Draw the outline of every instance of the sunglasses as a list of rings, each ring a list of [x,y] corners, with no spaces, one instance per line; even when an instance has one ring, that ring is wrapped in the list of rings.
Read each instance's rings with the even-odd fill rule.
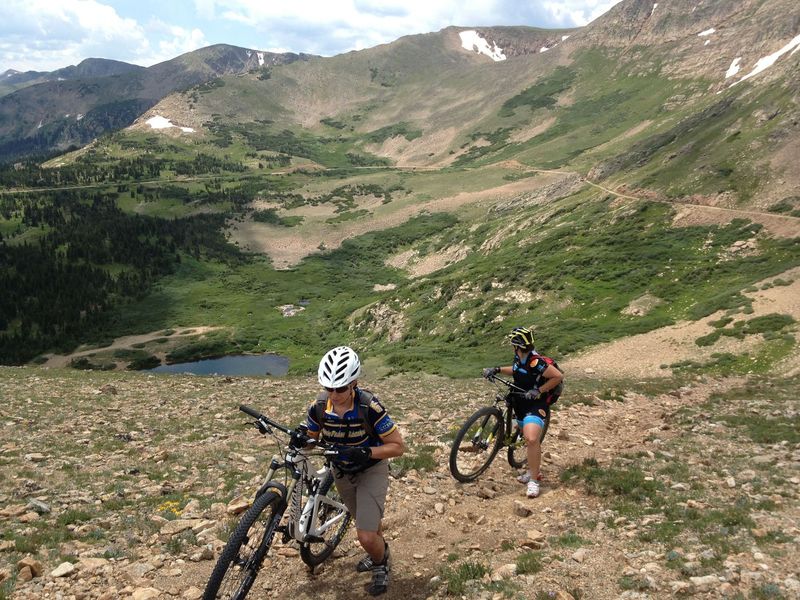
[[[350,385],[348,383],[347,385],[335,388],[325,387],[324,388],[328,393],[332,393],[334,392],[339,393],[343,393],[349,389],[350,389]]]

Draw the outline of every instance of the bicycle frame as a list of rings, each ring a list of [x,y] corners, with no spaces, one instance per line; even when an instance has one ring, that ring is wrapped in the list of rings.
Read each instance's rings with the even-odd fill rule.
[[[321,534],[337,524],[346,517],[346,509],[345,505],[318,493],[321,484],[329,475],[331,467],[327,464],[310,476],[308,455],[302,452],[288,449],[282,462],[277,454],[273,456],[264,482],[256,495],[256,498],[270,489],[277,489],[284,500],[285,506],[290,509],[289,521],[282,528],[287,538],[293,538],[301,543],[321,540]],[[333,517],[315,527],[323,504],[337,509]],[[286,470],[291,477],[287,487],[274,479],[275,474],[281,470]],[[301,509],[302,493],[303,488],[310,489],[311,493]],[[298,486],[298,481],[303,484]]]
[[[510,382],[496,376],[496,375],[491,378],[492,383],[499,382],[503,383],[509,388],[509,392],[502,393],[498,390],[495,396],[495,405],[500,409],[503,414],[504,435],[503,446],[509,446],[512,442],[513,434],[516,423],[513,414],[513,408],[511,399],[509,393],[513,390],[523,393],[522,389]],[[500,406],[502,404],[505,406]]]

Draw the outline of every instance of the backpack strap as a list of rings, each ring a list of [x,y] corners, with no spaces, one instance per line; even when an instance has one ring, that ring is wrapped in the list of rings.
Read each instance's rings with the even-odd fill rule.
[[[564,373],[563,369],[561,369],[555,360],[549,357],[535,353],[531,353],[531,358],[535,358],[543,360],[547,365],[551,365],[555,367],[559,372]]]
[[[372,439],[380,439],[375,432],[374,425],[369,419],[369,407],[375,396],[372,392],[358,388],[358,412],[359,418],[363,421],[366,433]],[[322,430],[325,417],[325,410],[327,406],[328,397],[326,392],[321,392],[317,397],[314,407],[316,420]]]
[[[374,425],[369,419],[369,408],[375,396],[373,393],[367,390],[359,390],[359,416],[362,420],[367,434],[371,439],[380,439],[375,432]]]

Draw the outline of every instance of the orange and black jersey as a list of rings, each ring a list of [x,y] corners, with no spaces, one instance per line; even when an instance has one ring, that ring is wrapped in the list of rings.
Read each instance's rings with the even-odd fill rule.
[[[546,381],[543,375],[544,372],[552,361],[540,355],[530,352],[523,362],[515,353],[512,367],[514,384],[527,391],[536,387],[541,387]]]

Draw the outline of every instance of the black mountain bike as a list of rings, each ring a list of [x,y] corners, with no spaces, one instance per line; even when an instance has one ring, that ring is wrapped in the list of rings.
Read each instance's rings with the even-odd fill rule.
[[[527,447],[524,437],[515,420],[512,405],[512,397],[513,393],[522,394],[526,391],[494,374],[486,378],[497,387],[494,404],[479,409],[468,418],[457,433],[452,445],[449,460],[450,471],[454,478],[461,482],[472,482],[487,470],[500,450],[506,445],[508,462],[513,467],[519,469],[527,465]],[[541,438],[543,440],[549,425],[549,415],[543,426]],[[506,393],[502,393],[497,383],[505,385],[508,389]]]
[[[291,430],[271,420],[252,408],[242,405],[240,410],[256,419],[254,424],[262,434],[272,435],[280,441],[273,428],[289,436],[289,442],[282,459],[277,455],[273,456],[265,481],[256,494],[253,504],[243,515],[224,548],[212,572],[203,596],[203,600],[243,600],[253,584],[276,534],[282,535],[283,544],[296,539],[302,559],[311,569],[326,560],[343,538],[351,521],[351,515],[336,492],[329,459],[335,453],[307,435],[305,424]],[[310,468],[309,456],[325,456],[325,465],[316,472]]]

